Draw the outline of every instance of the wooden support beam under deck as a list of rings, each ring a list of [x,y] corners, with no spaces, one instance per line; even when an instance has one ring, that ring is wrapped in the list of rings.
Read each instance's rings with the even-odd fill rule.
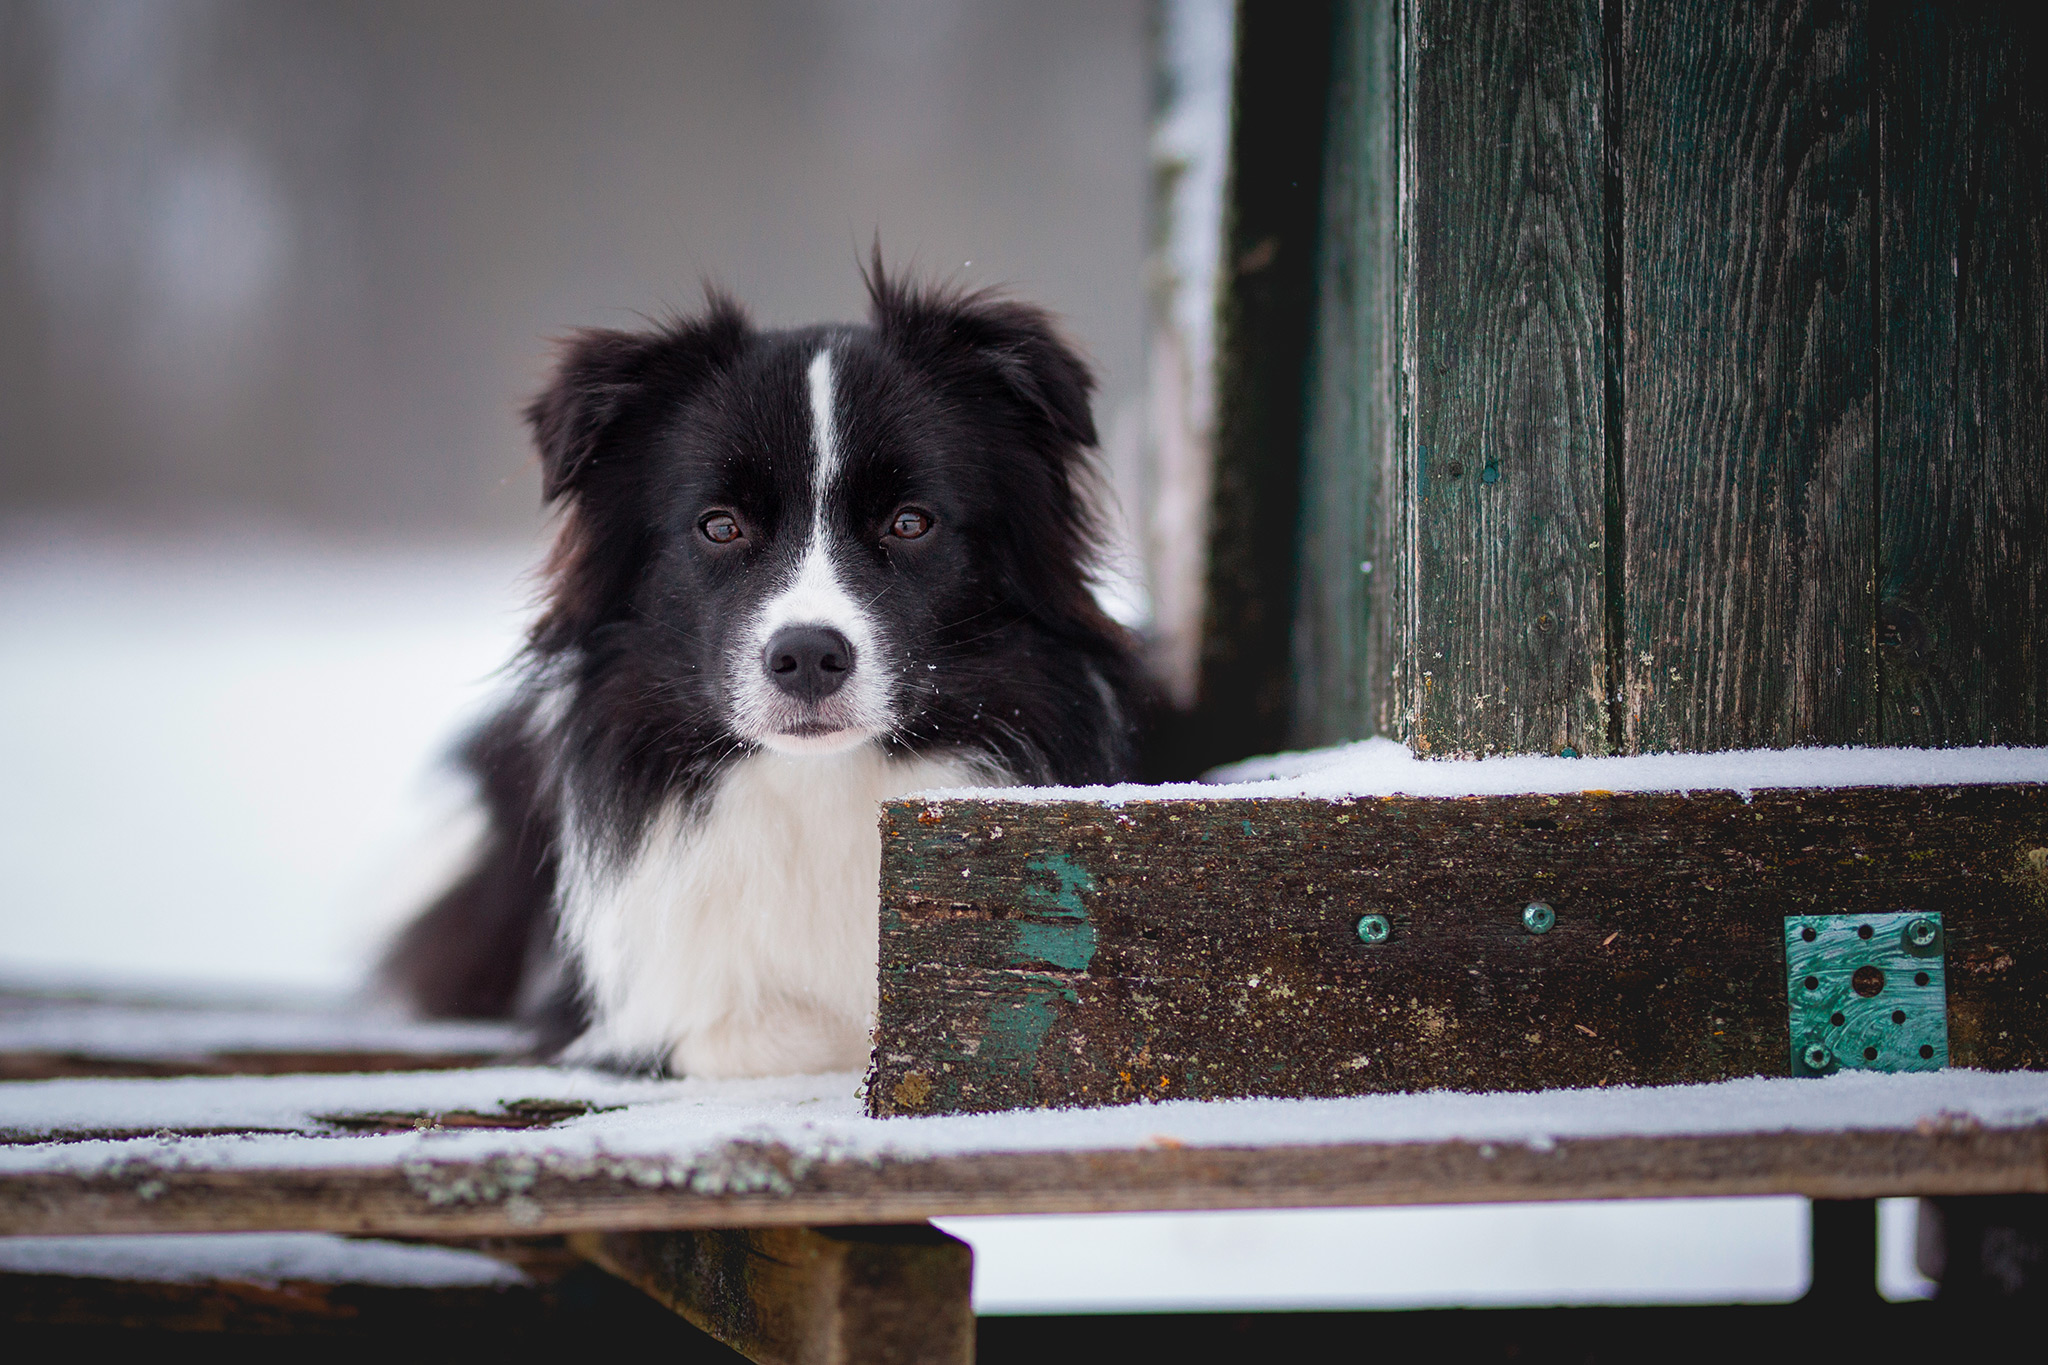
[[[927,1224],[865,1227],[775,1227],[643,1232],[589,1232],[571,1236],[570,1247],[681,1315],[703,1331],[756,1361],[784,1365],[964,1365],[974,1359],[975,1322],[971,1301],[973,1249]]]

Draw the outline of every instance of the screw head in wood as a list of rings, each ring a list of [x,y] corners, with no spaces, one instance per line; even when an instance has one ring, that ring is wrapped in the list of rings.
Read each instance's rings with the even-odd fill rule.
[[[1930,918],[1916,918],[1908,923],[1904,931],[1904,938],[1909,948],[1927,949],[1932,947],[1940,937],[1940,925]]]
[[[1801,1055],[1801,1059],[1810,1070],[1817,1072],[1825,1071],[1831,1067],[1834,1059],[1829,1048],[1819,1043],[1808,1044]]]
[[[1386,916],[1378,914],[1367,914],[1358,921],[1356,932],[1361,941],[1370,945],[1380,944],[1387,941],[1391,934],[1391,924]]]
[[[1528,932],[1539,935],[1546,933],[1554,926],[1556,919],[1555,912],[1548,904],[1541,902],[1530,902],[1522,912],[1522,921]]]

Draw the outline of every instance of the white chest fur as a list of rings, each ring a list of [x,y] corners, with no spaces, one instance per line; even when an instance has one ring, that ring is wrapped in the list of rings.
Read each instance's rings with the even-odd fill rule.
[[[986,769],[965,759],[890,760],[866,743],[844,753],[812,756],[760,752],[732,767],[695,814],[666,810],[624,865],[592,876],[567,868],[561,928],[591,991],[596,1021],[570,1057],[666,1054],[679,1073],[719,1078],[854,1069],[865,1064],[876,1003],[880,803],[921,789],[988,781]]]

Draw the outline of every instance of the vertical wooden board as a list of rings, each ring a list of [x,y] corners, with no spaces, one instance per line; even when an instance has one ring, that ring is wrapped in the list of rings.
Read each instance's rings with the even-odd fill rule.
[[[1301,560],[1292,643],[1295,692],[1289,742],[1304,747],[1360,738],[1392,728],[1387,712],[1390,653],[1387,466],[1396,458],[1398,398],[1398,0],[1349,0],[1336,11],[1317,269],[1316,316],[1309,368],[1300,532]]]
[[[1408,595],[1397,686],[1406,714],[1397,718],[1418,750],[1437,755],[1605,750],[1603,317],[1602,24],[1598,0],[1415,0],[1411,32],[1407,187],[1412,315],[1403,575]]]
[[[1214,463],[1206,602],[1197,704],[1193,716],[1166,744],[1163,768],[1173,776],[1285,744],[1292,698],[1290,639],[1295,593],[1306,365],[1314,310],[1315,259],[1333,4],[1319,1],[1284,5],[1244,5],[1238,10],[1232,137],[1219,282]]]
[[[1626,520],[1623,748],[1636,751],[1867,742],[1874,737],[1874,522],[1870,256],[1872,180],[1865,5],[1858,0],[1781,0],[1725,9],[1667,0],[1621,0],[1618,178],[1622,201],[1623,494]]]
[[[1931,745],[2048,742],[2048,56],[2035,6],[1932,7],[1885,3],[1873,15],[1872,44],[1878,79],[1880,361],[1882,379],[1878,451],[1882,737],[1886,742]]]

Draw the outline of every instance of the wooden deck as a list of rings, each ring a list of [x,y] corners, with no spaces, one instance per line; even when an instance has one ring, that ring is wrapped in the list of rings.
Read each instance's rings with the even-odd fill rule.
[[[854,1075],[733,1083],[626,1081],[534,1067],[405,1075],[30,1082],[0,1088],[0,1235],[303,1230],[437,1237],[520,1236],[578,1231],[899,1223],[966,1214],[1347,1206],[1794,1193],[1819,1198],[2048,1192],[2048,1075],[1967,1073],[1754,1080],[1658,1089],[1161,1104],[1099,1110],[875,1120],[861,1114]]]

